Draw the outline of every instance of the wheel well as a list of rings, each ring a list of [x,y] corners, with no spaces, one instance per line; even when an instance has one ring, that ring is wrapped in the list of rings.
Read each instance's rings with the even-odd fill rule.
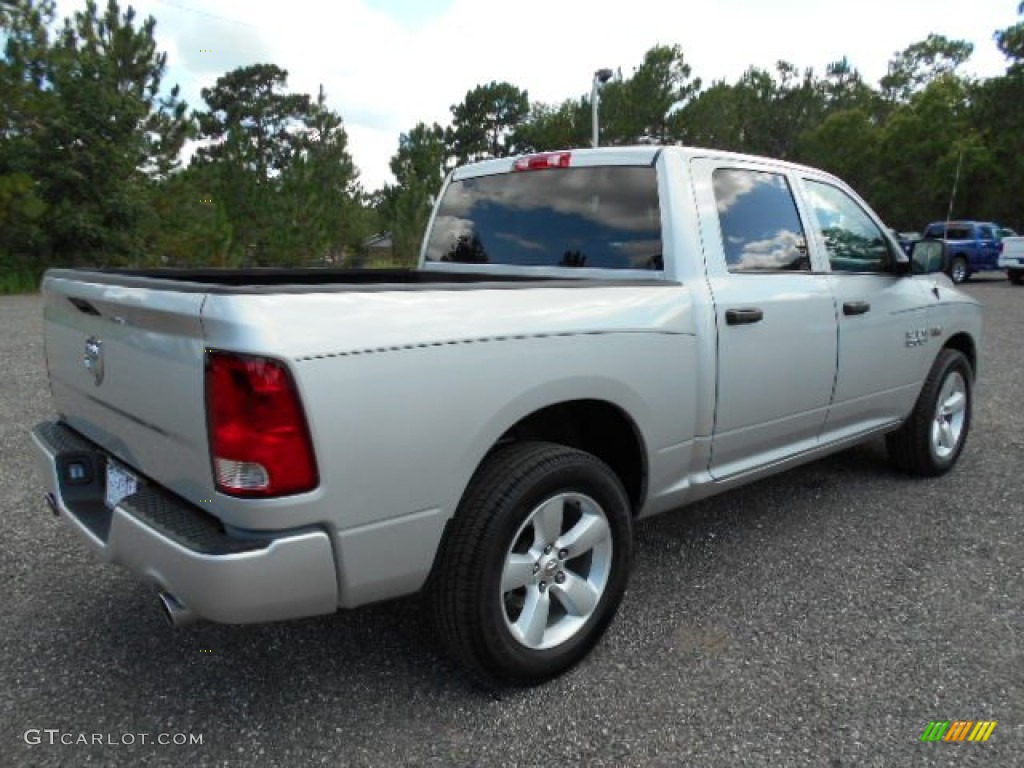
[[[949,348],[958,350],[966,356],[971,366],[972,371],[977,371],[977,364],[976,351],[974,343],[970,336],[965,333],[958,333],[950,338],[945,344],[943,348]]]
[[[605,401],[595,400],[577,400],[556,404],[535,412],[519,421],[504,434],[499,442],[530,440],[541,440],[561,444],[591,453],[606,463],[615,473],[621,481],[635,512],[639,510],[646,493],[647,472],[645,447],[636,426],[630,417],[618,407]]]

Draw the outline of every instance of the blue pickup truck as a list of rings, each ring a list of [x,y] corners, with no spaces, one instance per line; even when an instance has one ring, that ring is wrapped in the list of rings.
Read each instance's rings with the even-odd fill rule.
[[[946,243],[946,252],[948,257],[947,271],[954,283],[962,283],[975,272],[1000,269],[998,261],[1002,248],[1002,231],[999,225],[991,222],[969,221],[942,221],[929,224],[924,233],[924,239],[943,239]]]

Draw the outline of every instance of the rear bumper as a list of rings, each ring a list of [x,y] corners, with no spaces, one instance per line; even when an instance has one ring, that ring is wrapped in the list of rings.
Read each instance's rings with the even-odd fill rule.
[[[1002,255],[999,256],[998,263],[999,268],[1006,268],[1018,270],[1024,270],[1024,257],[1014,257],[1008,258]]]
[[[99,448],[62,424],[50,422],[37,425],[32,432],[39,474],[46,487],[53,510],[62,516],[103,560],[120,564],[171,596],[194,616],[222,623],[248,623],[287,619],[334,612],[338,607],[337,572],[329,535],[321,529],[308,529],[242,537],[228,534],[215,517],[154,485],[145,485],[111,510],[104,504],[106,455]],[[84,477],[71,481],[69,465],[85,466]]]

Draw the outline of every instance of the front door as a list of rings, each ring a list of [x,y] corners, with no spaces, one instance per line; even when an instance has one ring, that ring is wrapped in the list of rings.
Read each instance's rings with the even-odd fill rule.
[[[929,322],[929,307],[936,302],[930,291],[933,281],[926,278],[895,274],[896,247],[862,205],[845,190],[826,179],[803,178],[802,182],[816,249],[823,250],[831,269],[830,285],[836,301],[839,327],[839,360],[833,404],[826,421],[824,440],[832,440],[899,420],[912,408],[922,378],[935,354],[935,342]]]

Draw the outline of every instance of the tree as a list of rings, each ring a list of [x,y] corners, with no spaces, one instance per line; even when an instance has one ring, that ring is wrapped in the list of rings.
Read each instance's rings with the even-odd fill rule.
[[[397,183],[384,189],[381,204],[382,214],[391,232],[394,254],[399,263],[415,260],[431,211],[432,203],[442,184],[450,159],[443,129],[435,123],[430,126],[419,122],[411,131],[400,136],[398,150],[389,163]]]
[[[476,160],[508,156],[511,152],[509,138],[529,113],[528,93],[506,82],[492,82],[486,85],[479,85],[466,93],[464,100],[459,104],[450,106],[453,122],[450,138],[454,154],[460,163],[472,162]]]
[[[47,209],[37,178],[34,159],[40,150],[34,132],[39,129],[44,115],[53,110],[55,95],[44,87],[46,83],[46,59],[41,53],[49,50],[48,28],[54,23],[55,6],[51,1],[37,6],[23,2],[0,5],[0,29],[6,38],[4,55],[0,62],[0,127],[0,289],[15,290],[30,287],[45,266],[47,239],[42,222]]]
[[[529,115],[515,131],[511,143],[514,153],[541,152],[589,145],[591,115],[588,107],[583,99],[568,99],[557,105],[551,105],[540,102],[532,103]]]
[[[970,90],[969,118],[972,127],[980,136],[991,157],[991,161],[973,194],[978,211],[984,211],[985,216],[1021,231],[1024,226],[1024,211],[1019,203],[1024,196],[1024,179],[1021,172],[1021,159],[1024,155],[1024,71],[990,79],[977,85]],[[969,171],[977,165],[980,158],[976,152],[971,152],[967,159]]]
[[[868,191],[878,174],[878,155],[881,138],[881,130],[867,113],[858,108],[833,112],[817,126],[804,132],[799,138],[799,153],[801,161],[834,173],[870,198]],[[907,221],[907,228],[912,228]]]
[[[214,183],[212,192],[218,204],[223,204],[234,231],[234,247],[243,263],[265,264],[291,261],[300,257],[292,233],[301,223],[294,199],[302,188],[311,186],[312,178],[303,158],[308,144],[309,125],[318,119],[309,95],[286,92],[288,72],[272,64],[257,64],[236,69],[218,78],[213,87],[201,90],[208,109],[196,113],[202,139],[209,143],[196,152],[195,164],[209,166]],[[321,239],[318,233],[310,233],[313,240]],[[282,191],[287,191],[291,198],[282,197]]]
[[[963,40],[951,40],[941,35],[929,34],[926,39],[909,46],[889,61],[889,73],[881,79],[880,84],[883,92],[888,99],[903,102],[938,78],[955,73],[958,68],[968,61],[973,52],[973,44]]]
[[[877,94],[864,81],[858,70],[852,66],[845,56],[827,65],[825,78],[820,82],[828,112],[852,109],[859,109],[870,114],[875,111]]]
[[[236,69],[219,77],[213,87],[202,89],[201,93],[208,110],[196,114],[200,129],[200,137],[210,143],[197,151],[197,157],[203,160],[222,160],[252,173],[262,182],[279,173],[302,145],[304,119],[310,115],[312,107],[309,95],[286,93],[288,72],[272,64],[257,64]]]
[[[275,230],[280,235],[289,233],[290,237],[278,241],[276,263],[294,263],[304,258],[339,260],[346,248],[357,248],[365,235],[359,211],[362,192],[357,180],[358,174],[348,150],[348,139],[341,117],[327,107],[325,93],[321,86],[317,100],[303,120],[304,133],[288,165],[282,170],[279,196],[288,212]]]
[[[671,114],[684,106],[700,89],[700,79],[691,79],[692,69],[686,62],[682,49],[677,45],[668,46],[656,45],[646,52],[643,61],[626,84],[626,122],[619,129],[630,142],[643,142],[664,143],[669,140],[669,123]]]
[[[801,73],[794,65],[784,61],[778,61],[774,72],[751,66],[733,86],[720,80],[693,99],[671,119],[671,136],[686,143],[790,159],[795,158],[800,135],[820,124],[826,108],[823,89],[810,68]]]
[[[692,71],[679,45],[656,45],[646,52],[643,60],[629,78],[623,78],[621,71],[602,88],[600,111],[602,144],[665,143],[679,136],[678,114],[700,91],[700,79],[691,79]],[[584,99],[582,105],[589,115],[590,106],[589,99]]]
[[[149,195],[150,211],[145,236],[145,249],[160,266],[192,267],[209,266],[226,267],[233,266],[234,232],[224,200],[217,193],[217,180],[215,169],[202,165],[195,164],[187,169],[173,173],[155,183]]]
[[[745,116],[741,109],[737,89],[724,81],[716,81],[675,115],[673,135],[687,145],[738,151],[744,150],[744,130]]]
[[[951,74],[931,82],[907,104],[898,107],[881,131],[878,174],[872,186],[869,197],[886,219],[902,227],[920,227],[925,223],[945,216],[961,151],[964,159],[961,172],[958,210],[968,213],[977,174],[988,164],[980,134],[971,127],[969,119],[969,87],[962,81]]]
[[[122,12],[116,0],[110,0],[101,15],[93,1],[64,21],[63,27],[51,35],[55,17],[53,3],[19,0],[7,3],[1,18],[7,36],[0,71],[0,91],[6,107],[0,122],[0,177],[21,173],[31,180],[31,196],[45,207],[42,214],[35,203],[7,208],[7,217],[37,216],[39,226],[31,239],[10,246],[36,275],[49,264],[135,263],[144,257],[141,229],[147,213],[149,180],[171,171],[190,128],[176,87],[164,96],[161,90],[167,55],[157,51],[152,16],[138,26],[132,7]],[[4,228],[25,231],[26,220],[4,222]]]
[[[1010,60],[1009,73],[1019,73],[1024,72],[1024,20],[1008,28],[996,32],[995,37],[999,50]],[[1018,14],[1024,15],[1024,1],[1018,7]]]
[[[741,117],[740,145],[738,150],[755,154],[768,155],[777,154],[772,150],[779,141],[778,130],[789,131],[788,126],[779,126],[775,106],[777,85],[770,71],[751,66],[741,77],[736,86],[736,96]]]
[[[197,114],[202,136],[209,143],[200,149],[186,173],[175,175],[158,186],[154,201],[159,213],[149,234],[155,250],[171,263],[212,263],[220,266],[321,264],[340,261],[345,251],[357,249],[368,229],[363,198],[342,118],[329,108],[322,86],[315,101],[308,95],[287,92],[287,72],[269,63],[235,69],[219,78],[213,87],[203,91],[208,109]]]

